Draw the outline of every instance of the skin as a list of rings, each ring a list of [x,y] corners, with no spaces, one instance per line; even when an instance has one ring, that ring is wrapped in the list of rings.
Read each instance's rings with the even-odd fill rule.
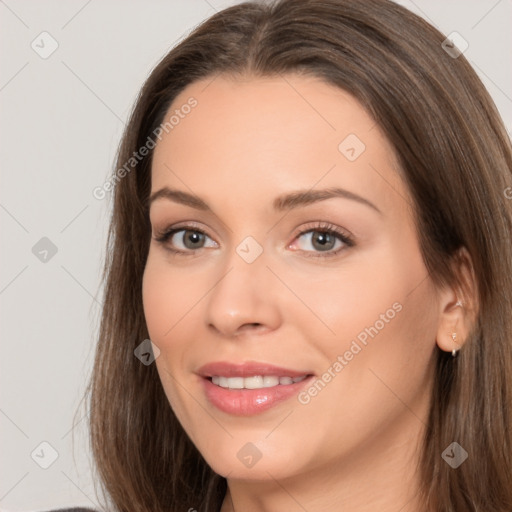
[[[447,351],[460,347],[468,330],[454,289],[434,287],[422,260],[411,208],[411,197],[397,170],[393,150],[369,115],[350,94],[312,77],[289,75],[285,77],[234,79],[222,76],[190,84],[175,100],[169,111],[179,108],[193,95],[199,104],[157,143],[153,157],[151,194],[165,186],[198,195],[212,208],[210,213],[163,198],[154,201],[149,211],[153,235],[144,275],[143,288],[144,309],[150,337],[161,352],[155,363],[166,394],[178,420],[211,467],[229,480],[222,511],[341,511],[417,512],[422,509],[416,499],[418,479],[414,469],[427,418],[433,375],[433,355],[437,345]],[[261,361],[322,376],[365,328],[372,326],[397,302],[402,308],[362,348],[307,405],[292,398],[255,417],[236,417],[217,410],[205,397],[196,369],[211,361]],[[380,211],[348,198],[332,198],[280,213],[271,209],[276,196],[298,190],[321,189],[340,186],[372,202]],[[356,245],[349,247],[339,241],[329,252],[345,247],[330,259],[309,237],[317,221],[330,223],[352,236]],[[203,247],[193,250],[183,245],[183,230],[164,245],[154,240],[160,231],[192,221],[207,234]],[[261,245],[263,253],[251,264],[243,260],[235,249],[249,235]],[[350,134],[356,134],[367,148],[352,162],[337,147]],[[236,457],[239,450],[250,441],[262,453],[261,459],[249,469]],[[168,247],[189,251],[189,256],[173,256]],[[455,328],[458,343],[451,338]]]

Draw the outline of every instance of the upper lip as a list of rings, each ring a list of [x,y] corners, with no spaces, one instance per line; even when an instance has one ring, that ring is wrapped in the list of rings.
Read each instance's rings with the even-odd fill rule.
[[[198,369],[197,373],[201,376],[205,378],[216,376],[233,377],[268,376],[289,377],[300,377],[306,375],[311,375],[312,373],[308,371],[295,370],[261,362],[254,362],[234,363],[222,361],[218,362],[212,362],[204,365]]]

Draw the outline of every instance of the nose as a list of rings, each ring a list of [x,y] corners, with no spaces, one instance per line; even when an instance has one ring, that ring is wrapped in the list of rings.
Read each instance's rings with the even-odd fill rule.
[[[277,287],[278,283],[275,277],[266,266],[262,255],[255,262],[247,263],[234,253],[234,257],[230,259],[228,270],[216,281],[211,291],[206,297],[206,323],[208,328],[217,334],[227,338],[234,338],[245,333],[261,334],[278,328],[282,320],[280,294]]]

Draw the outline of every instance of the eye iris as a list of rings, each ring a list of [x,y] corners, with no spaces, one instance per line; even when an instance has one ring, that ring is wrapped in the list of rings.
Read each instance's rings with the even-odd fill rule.
[[[196,249],[201,247],[202,243],[204,243],[204,234],[200,233],[196,231],[185,230],[183,237],[183,242],[186,247],[190,249]]]
[[[322,251],[328,250],[333,248],[335,243],[335,237],[326,232],[316,231],[313,232],[312,241],[314,247]]]

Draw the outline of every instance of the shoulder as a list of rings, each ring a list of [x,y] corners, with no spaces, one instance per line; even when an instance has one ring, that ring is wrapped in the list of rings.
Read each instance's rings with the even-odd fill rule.
[[[32,511],[35,512],[103,512],[99,510],[86,507],[68,507],[66,508],[61,508],[49,509],[38,511]],[[1,507],[0,508],[0,512],[12,512],[8,510]]]
[[[71,508],[63,508],[45,510],[40,512],[101,512],[91,508],[81,507],[73,507]]]

